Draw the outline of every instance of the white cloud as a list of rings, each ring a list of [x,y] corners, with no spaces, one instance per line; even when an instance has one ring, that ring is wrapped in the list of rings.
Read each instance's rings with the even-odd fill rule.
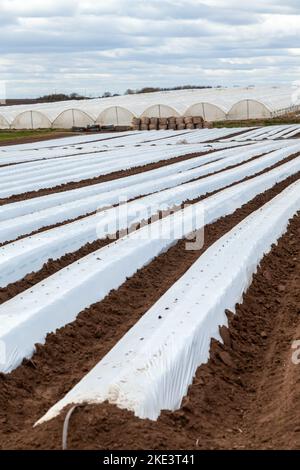
[[[9,96],[33,96],[55,90],[85,92],[99,96],[106,89],[123,92],[127,87],[136,88],[146,85],[169,86],[189,83],[196,84],[229,85],[270,82],[292,82],[298,78],[299,68],[298,62],[299,56],[298,40],[300,31],[300,6],[298,0],[250,0],[150,0],[44,0],[0,0],[0,80],[6,80]]]
[[[78,4],[77,0],[42,0],[44,1],[36,0],[0,0],[0,10],[1,14],[5,13],[13,15],[19,17],[29,17],[68,16],[74,13],[78,8]]]

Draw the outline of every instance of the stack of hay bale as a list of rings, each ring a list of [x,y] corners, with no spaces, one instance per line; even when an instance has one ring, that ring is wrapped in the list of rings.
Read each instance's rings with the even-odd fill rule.
[[[147,130],[149,130],[150,120],[150,118],[148,117],[143,116],[141,119],[141,124],[140,128],[142,131]]]
[[[168,118],[159,118],[159,130],[167,130],[168,128]]]
[[[194,129],[193,117],[189,116],[185,116],[187,117],[184,117],[184,122],[187,130],[188,129]]]
[[[150,118],[149,130],[157,130],[158,128],[159,122],[159,118],[155,117],[151,117],[153,118]]]
[[[204,119],[201,117],[193,117],[193,122],[194,126],[196,129],[200,129],[204,127]]]
[[[167,118],[149,117],[144,116],[139,119],[139,118],[134,117],[132,121],[132,129],[135,130],[168,130],[166,129],[173,130],[198,129],[210,127],[210,123],[205,122],[201,116],[192,117],[194,116],[184,116],[176,117],[172,116]]]
[[[184,117],[176,117],[176,126],[177,130],[184,130],[186,128],[185,125]]]
[[[177,129],[176,124],[176,118],[174,117],[169,117],[168,120],[168,129],[172,130],[176,130]]]
[[[132,128],[135,132],[136,131],[140,130],[141,126],[141,119],[134,117],[133,116],[132,123]]]

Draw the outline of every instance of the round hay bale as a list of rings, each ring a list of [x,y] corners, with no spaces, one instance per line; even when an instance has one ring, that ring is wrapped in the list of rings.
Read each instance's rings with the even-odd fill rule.
[[[132,125],[136,125],[136,126],[141,124],[141,119],[136,117],[133,117],[132,120]]]
[[[193,123],[193,117],[189,116],[185,116],[184,118],[184,122],[187,124],[189,124]]]
[[[154,117],[152,117],[151,119],[150,117],[150,122],[149,129],[152,130],[157,130],[158,126],[158,118]]]
[[[159,127],[160,125],[164,125],[164,126],[168,124],[168,119],[166,118],[159,118]]]
[[[149,127],[150,122],[150,118],[146,116],[143,116],[141,119],[141,124],[144,125],[148,125]]]
[[[149,124],[141,124],[140,129],[143,131],[149,130]]]
[[[150,124],[155,125],[159,124],[158,123],[158,118],[156,117],[151,117],[150,120]]]
[[[209,129],[213,128],[213,127],[212,123],[205,121],[203,127]]]
[[[187,123],[186,125],[186,129],[190,129],[189,130],[195,129],[195,127],[193,123]]]
[[[199,116],[194,116],[193,119],[193,123],[196,124],[202,124],[203,122],[203,118]]]
[[[182,130],[186,129],[186,125],[183,123],[179,124],[176,125],[177,129],[178,130]]]
[[[175,120],[176,118],[176,123],[177,125],[181,125],[184,124],[184,118],[182,117],[176,117]]]

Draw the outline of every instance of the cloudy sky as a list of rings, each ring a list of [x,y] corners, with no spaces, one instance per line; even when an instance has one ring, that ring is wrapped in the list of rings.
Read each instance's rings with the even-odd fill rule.
[[[144,86],[172,86],[185,84],[208,85],[243,85],[269,83],[290,83],[300,79],[300,0],[42,0],[0,0],[0,80],[6,82],[8,97],[32,97],[56,91],[85,93],[92,96],[101,95],[104,91],[123,92],[128,88],[140,88]]]

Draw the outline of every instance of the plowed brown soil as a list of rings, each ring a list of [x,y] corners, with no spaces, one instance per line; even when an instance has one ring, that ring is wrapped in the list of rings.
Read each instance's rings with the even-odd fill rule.
[[[54,131],[49,134],[42,136],[29,136],[18,138],[20,137],[12,137],[11,139],[0,142],[0,146],[8,146],[21,144],[32,143],[36,143],[49,140],[70,137],[83,135],[81,136],[87,136],[87,133],[81,133],[69,131]],[[107,140],[111,140],[120,137],[119,135],[107,137],[106,134],[111,132],[102,131],[97,134],[99,135],[99,140],[94,140],[81,142],[77,142],[76,145],[79,145],[83,143],[89,143],[89,142],[93,143],[98,141]],[[57,145],[52,145],[51,148],[60,146],[57,142]],[[122,136],[123,138],[129,133],[125,132]],[[98,133],[94,133],[93,132],[93,136]]]
[[[265,259],[235,317],[231,319],[230,338],[226,340],[227,347],[213,344],[211,361],[200,369],[182,409],[175,413],[164,413],[157,423],[137,420],[130,413],[121,411],[111,406],[89,407],[76,411],[71,421],[69,441],[70,448],[179,448],[218,448],[260,446],[274,446],[273,428],[279,425],[274,414],[270,414],[268,426],[254,427],[253,417],[258,407],[255,399],[265,371],[268,356],[275,373],[281,378],[277,358],[274,363],[272,354],[267,354],[276,337],[280,345],[279,355],[285,358],[284,365],[290,353],[290,332],[283,323],[282,327],[286,333],[284,349],[281,342],[282,334],[273,335],[275,325],[283,321],[283,310],[290,309],[293,314],[289,315],[298,326],[298,314],[299,290],[286,290],[292,281],[297,288],[299,279],[300,222],[299,217],[294,219],[287,234]],[[33,423],[107,353],[116,342],[191,265],[210,245],[250,213],[268,201],[297,178],[292,177],[260,195],[230,216],[225,217],[206,227],[205,245],[200,252],[185,251],[185,241],[181,241],[131,278],[119,289],[110,293],[105,299],[82,312],[75,322],[48,336],[45,346],[38,346],[36,354],[11,374],[0,378],[0,446],[5,449],[14,448],[60,448],[62,417],[44,426],[32,429]],[[294,412],[300,393],[291,400],[288,413],[283,410],[282,419],[291,436],[289,441],[283,438],[284,446],[299,446],[299,433],[294,434],[294,426],[288,427],[287,414],[296,423],[299,418]],[[265,444],[261,434],[268,428],[271,435]],[[299,393],[299,381],[291,368],[292,375]],[[282,288],[291,296],[286,304],[286,296],[281,296]],[[275,397],[274,407],[283,400],[281,395],[280,400]],[[261,403],[260,418],[266,407]],[[289,325],[296,335],[295,323]],[[273,398],[271,392],[268,396],[270,404]],[[276,427],[279,436],[281,428]]]
[[[56,260],[49,259],[39,271],[30,273],[20,280],[5,287],[0,287],[0,304],[8,300],[63,268],[85,256],[105,246],[111,242],[111,238],[109,236],[107,239],[103,239],[88,243],[75,252],[67,254]],[[283,181],[264,193],[265,200],[269,200],[293,182],[299,179],[300,174],[298,173]],[[256,175],[267,173],[271,169],[275,168],[288,161],[290,161],[296,156],[290,156],[282,162],[264,170]],[[198,198],[186,202],[183,204],[192,203],[196,203],[218,192],[219,191],[214,191]],[[49,229],[72,222],[70,220],[63,223],[47,227]],[[242,181],[246,181],[253,178],[255,175],[243,179]],[[39,233],[47,229],[45,228],[32,233]],[[259,200],[261,195],[254,198]],[[227,186],[229,187],[234,186],[236,183]]]
[[[292,362],[293,342],[300,339],[300,214],[291,221],[287,232],[262,262],[250,288],[244,296],[243,303],[237,306],[236,316],[228,311],[229,329],[221,328],[224,345],[212,340],[210,360],[200,367],[180,410],[173,413],[163,412],[158,421],[139,420],[129,412],[120,410],[106,403],[100,406],[85,406],[74,411],[69,431],[69,448],[78,449],[269,449],[300,449],[300,347],[296,356],[298,364]],[[36,436],[42,446],[48,446],[47,439],[51,439],[51,445],[59,449],[63,416],[40,427]]]
[[[287,232],[269,254],[264,258],[242,303],[237,305],[236,316],[228,311],[229,329],[221,328],[224,344],[212,341],[210,358],[207,364],[200,367],[180,410],[173,412],[163,412],[157,422],[137,419],[133,414],[106,403],[98,406],[85,406],[77,408],[72,416],[68,434],[68,449],[179,449],[300,449],[300,394],[299,365],[292,363],[292,342],[300,337],[300,214],[291,221]],[[33,433],[23,441],[23,446],[31,448],[61,448],[62,425],[64,416],[60,417],[34,429]]]
[[[30,137],[31,136],[23,137],[13,137],[7,140],[1,141],[0,142],[0,147],[7,146],[17,145],[20,144],[40,142],[49,140],[62,138],[71,137],[79,134],[77,134],[70,132],[62,132],[58,131],[47,135]],[[1,163],[1,158],[0,161]]]

